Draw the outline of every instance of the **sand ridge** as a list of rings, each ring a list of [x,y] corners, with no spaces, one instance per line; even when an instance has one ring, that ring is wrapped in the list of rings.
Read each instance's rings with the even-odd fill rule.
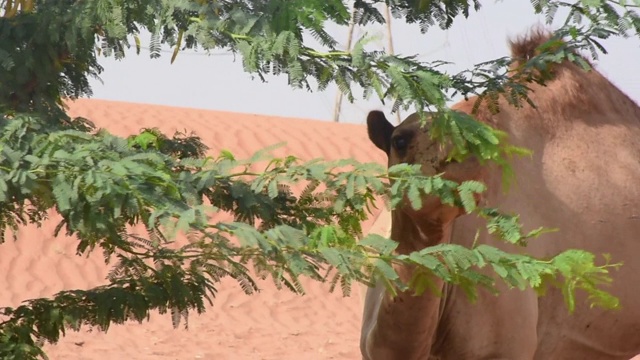
[[[358,343],[361,314],[361,288],[354,285],[352,297],[343,298],[340,291],[330,294],[326,285],[304,281],[307,296],[297,296],[287,291],[277,291],[269,281],[261,282],[262,292],[247,297],[232,280],[223,280],[213,306],[202,316],[189,315],[189,330],[173,329],[169,315],[153,314],[149,323],[113,325],[107,333],[82,331],[78,333],[70,332],[57,344],[44,347],[51,359],[269,359],[359,359]],[[363,162],[385,163],[385,156],[368,141],[365,126],[234,113],[98,100],[79,100],[69,103],[69,115],[85,117],[116,135],[125,136],[137,133],[144,127],[157,127],[169,136],[177,131],[195,132],[210,149],[210,154],[216,156],[221,149],[229,149],[238,158],[246,158],[261,148],[284,141],[288,144],[274,152],[278,156],[292,154],[305,160],[320,157],[330,160],[350,157]],[[16,243],[9,238],[0,247],[0,305],[13,307],[26,299],[52,295],[63,289],[85,289],[102,284],[109,270],[98,251],[86,258],[75,255],[76,240],[62,235],[57,238],[52,237],[57,218],[53,217],[40,228],[32,226],[21,229]],[[365,231],[375,228],[374,232],[383,233],[388,230],[388,220],[384,214],[374,226],[379,211],[362,225]]]

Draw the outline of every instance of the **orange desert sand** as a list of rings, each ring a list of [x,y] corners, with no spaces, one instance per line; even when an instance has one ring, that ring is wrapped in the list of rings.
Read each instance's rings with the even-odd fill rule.
[[[329,294],[327,286],[308,281],[303,282],[307,291],[305,296],[294,295],[287,290],[277,291],[269,280],[260,282],[261,293],[246,296],[231,279],[221,282],[214,306],[199,316],[192,312],[189,317],[189,330],[173,329],[170,316],[153,313],[149,322],[114,325],[105,333],[83,329],[80,333],[71,331],[56,345],[46,345],[45,349],[51,359],[239,359],[359,359],[359,329],[364,288],[354,285],[351,297],[343,297],[340,290]],[[210,149],[210,155],[217,155],[221,149],[229,149],[239,158],[246,158],[261,148],[285,141],[287,146],[274,153],[279,156],[293,154],[305,160],[320,157],[330,160],[351,157],[363,162],[386,163],[385,155],[368,141],[365,126],[212,111],[198,110],[97,100],[79,100],[69,104],[71,116],[83,116],[116,135],[127,136],[147,127],[157,127],[170,136],[176,131],[194,131]],[[75,255],[76,242],[73,238],[52,236],[57,218],[53,218],[40,228],[28,227],[19,231],[17,243],[9,239],[0,247],[0,306],[15,306],[25,299],[50,296],[63,289],[86,289],[103,284],[109,268],[103,261],[101,252],[97,251],[87,258]],[[389,226],[388,212],[375,213],[363,226],[365,232],[385,233]]]

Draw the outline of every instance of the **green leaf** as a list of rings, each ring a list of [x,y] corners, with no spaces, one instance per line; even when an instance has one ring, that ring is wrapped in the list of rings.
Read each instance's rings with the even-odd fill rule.
[[[350,199],[354,197],[355,189],[355,176],[348,176],[347,178],[346,191],[346,195],[348,199]]]
[[[502,278],[506,278],[508,274],[508,272],[501,264],[495,263],[491,263],[491,265],[494,271]]]
[[[341,255],[341,253],[338,249],[327,247],[323,247],[318,249],[322,254],[329,264],[337,268],[343,272],[345,265],[344,259]]]
[[[413,252],[409,255],[409,259],[418,264],[425,267],[427,269],[432,271],[439,267],[443,265],[438,259],[432,255],[428,254],[422,254],[418,252]]]
[[[466,181],[458,186],[458,191],[460,199],[466,212],[469,213],[473,212],[476,208],[476,203],[475,194],[479,194],[485,191],[486,189],[485,185],[477,181]]]
[[[388,280],[395,280],[399,278],[398,274],[396,272],[391,265],[390,265],[385,261],[381,259],[376,259],[372,262],[375,267],[384,278]]]
[[[417,210],[421,209],[422,205],[422,200],[419,188],[416,184],[410,184],[408,190],[407,195],[409,199],[411,205],[413,209]]]
[[[71,199],[72,197],[73,189],[65,178],[60,175],[54,178],[52,192],[56,200],[58,208],[60,212],[64,212],[68,211],[72,209]]]
[[[0,202],[4,202],[7,201],[8,197],[8,187],[6,181],[2,178],[0,176]]]
[[[598,7],[602,5],[602,1],[600,0],[581,0],[582,3],[587,6],[594,7]]]
[[[219,156],[224,159],[234,161],[236,160],[233,154],[228,150],[224,149],[220,151],[220,155]]]
[[[372,248],[381,254],[388,255],[392,253],[397,247],[399,243],[391,239],[386,238],[377,234],[369,234],[357,243],[359,245],[365,247],[370,247]]]
[[[278,188],[278,183],[275,181],[271,181],[268,186],[268,193],[269,197],[273,199],[277,197],[279,193]]]

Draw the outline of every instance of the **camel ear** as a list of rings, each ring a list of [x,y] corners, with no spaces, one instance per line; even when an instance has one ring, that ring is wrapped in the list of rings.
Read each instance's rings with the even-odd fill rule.
[[[388,154],[390,153],[390,143],[392,134],[395,128],[386,118],[382,111],[371,111],[367,117],[368,134],[371,141],[380,149],[384,151]]]

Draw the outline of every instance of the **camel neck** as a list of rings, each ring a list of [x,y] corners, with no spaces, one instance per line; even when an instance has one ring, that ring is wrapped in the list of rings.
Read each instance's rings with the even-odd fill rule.
[[[442,299],[428,291],[416,297],[412,290],[404,292],[399,292],[397,298],[392,298],[387,294],[379,298],[379,307],[375,315],[374,325],[368,329],[366,351],[370,354],[376,354],[377,358],[411,359],[428,358],[436,339],[436,332],[442,312]],[[436,222],[428,223],[424,220],[417,224],[407,214],[400,211],[395,211],[392,215],[392,238],[400,243],[396,252],[403,254],[421,250],[427,247],[450,241],[452,225]],[[413,275],[414,266],[394,264],[395,269],[403,282],[408,283]],[[432,281],[433,286],[439,289],[444,289],[444,283],[442,279],[437,278]],[[388,350],[393,348],[393,357]]]

